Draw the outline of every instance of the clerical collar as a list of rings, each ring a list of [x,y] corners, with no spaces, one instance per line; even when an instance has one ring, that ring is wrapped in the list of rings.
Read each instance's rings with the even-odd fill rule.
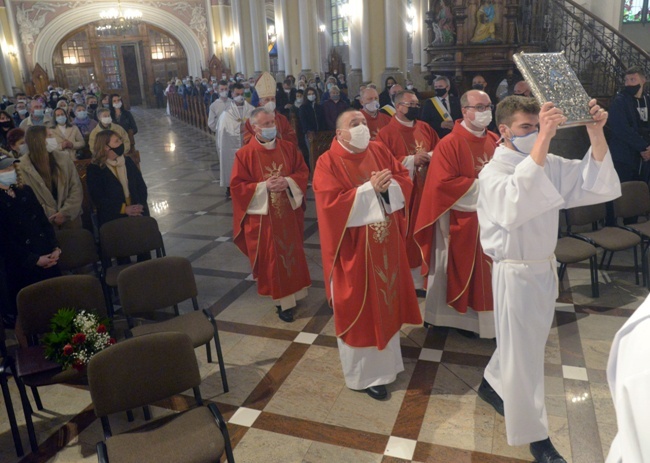
[[[268,142],[262,142],[256,135],[256,139],[261,146],[268,150],[272,150],[275,149],[276,144],[276,140],[275,138],[272,140]]]
[[[413,127],[415,123],[415,121],[409,121],[405,122],[401,120],[397,117],[394,118],[398,121],[398,122],[404,126],[409,127]]]
[[[472,129],[469,128],[466,123],[464,119],[461,123],[462,126],[469,132],[473,135],[477,137],[485,137],[487,132],[486,131],[484,128],[482,131],[476,131]]]

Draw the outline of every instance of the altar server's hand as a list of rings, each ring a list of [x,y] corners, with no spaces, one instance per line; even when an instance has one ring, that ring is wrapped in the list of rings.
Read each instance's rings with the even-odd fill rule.
[[[429,164],[431,158],[427,152],[423,150],[421,151],[420,151],[415,154],[414,163],[416,167],[425,166]]]
[[[594,120],[594,124],[587,124],[587,129],[591,129],[596,128],[602,129],[606,123],[608,116],[608,112],[599,106],[596,99],[593,99],[589,101],[590,113]]]
[[[383,193],[387,191],[390,184],[392,178],[392,174],[389,169],[385,169],[379,172],[375,172],[371,175],[370,182],[374,189],[378,193]]]
[[[554,137],[559,126],[566,122],[567,118],[563,114],[562,109],[556,108],[552,102],[546,102],[541,108],[539,115],[539,121],[540,129],[539,131],[540,137],[545,137],[549,139]]]

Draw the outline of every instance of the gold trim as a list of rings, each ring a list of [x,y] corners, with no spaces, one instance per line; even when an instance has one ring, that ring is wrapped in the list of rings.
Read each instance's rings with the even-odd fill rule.
[[[352,329],[359,319],[365,307],[367,298],[368,288],[368,261],[369,245],[368,226],[366,225],[366,235],[365,258],[365,279],[366,279],[364,292],[364,296],[363,301],[356,318],[352,322],[346,330],[337,335],[337,337],[341,337]]]
[[[449,301],[447,301],[447,304],[450,304],[456,301],[466,292],[469,285],[471,281],[474,271],[476,263],[476,246],[474,249],[473,261],[470,274],[467,280],[465,287],[458,295],[458,296],[453,299]],[[479,239],[480,233],[480,228],[477,229],[477,234],[475,243],[477,243]]]

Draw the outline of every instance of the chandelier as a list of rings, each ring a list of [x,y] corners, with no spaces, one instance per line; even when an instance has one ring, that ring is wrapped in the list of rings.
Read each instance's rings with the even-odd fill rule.
[[[122,9],[120,0],[117,3],[117,8],[111,8],[101,11],[99,15],[100,19],[98,26],[96,26],[97,31],[100,32],[105,31],[111,33],[123,33],[133,28],[139,24],[143,15],[141,11],[137,9]]]

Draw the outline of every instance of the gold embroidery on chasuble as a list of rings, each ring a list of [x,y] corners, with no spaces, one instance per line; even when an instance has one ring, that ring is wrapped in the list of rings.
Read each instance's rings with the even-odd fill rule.
[[[270,197],[272,209],[272,213],[278,218],[283,218],[286,207],[290,207],[290,203],[285,191],[281,192],[270,192]],[[283,164],[277,165],[275,161],[269,166],[265,166],[264,180],[267,180],[272,177],[279,177],[283,176],[282,173]]]

